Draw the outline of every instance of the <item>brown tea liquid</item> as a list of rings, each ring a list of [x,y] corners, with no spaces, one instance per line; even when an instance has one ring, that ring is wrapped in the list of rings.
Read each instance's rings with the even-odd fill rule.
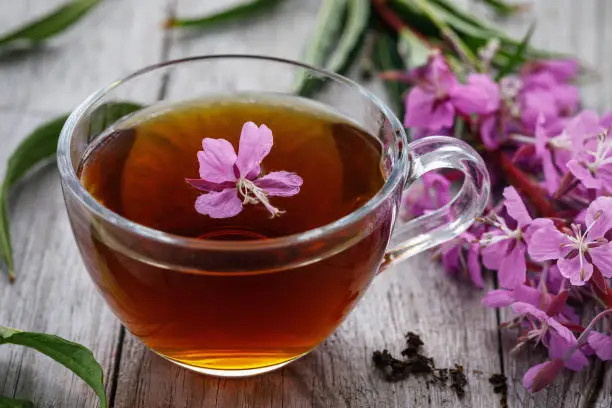
[[[244,240],[265,239],[299,233],[330,223],[356,210],[377,193],[385,182],[380,168],[381,146],[377,140],[345,119],[296,98],[251,95],[239,98],[191,102],[137,114],[121,123],[91,149],[81,163],[79,175],[84,186],[100,203],[120,215],[145,226],[176,235],[216,240]],[[111,248],[90,236],[91,245],[81,244],[87,266],[111,306],[127,327],[153,349],[163,355],[191,366],[222,370],[258,368],[281,363],[311,350],[334,330],[374,275],[389,235],[390,221],[356,245],[323,261],[304,267],[268,273],[234,276],[230,274],[185,273],[146,263]],[[270,197],[271,204],[286,212],[272,220],[263,205],[246,205],[239,215],[226,219],[213,219],[195,212],[194,202],[201,193],[186,183],[184,178],[198,178],[197,151],[202,149],[203,137],[228,139],[237,150],[241,127],[247,120],[266,125],[273,131],[274,145],[262,164],[262,173],[283,170],[297,173],[304,180],[300,193],[292,197]]]

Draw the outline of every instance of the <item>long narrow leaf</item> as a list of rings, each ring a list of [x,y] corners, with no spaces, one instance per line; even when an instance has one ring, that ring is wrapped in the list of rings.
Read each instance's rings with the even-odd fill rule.
[[[10,225],[8,211],[8,197],[12,186],[16,183],[30,170],[41,163],[55,158],[59,135],[68,115],[64,115],[45,123],[37,128],[19,144],[8,160],[5,175],[0,188],[0,256],[7,266],[10,280],[14,280],[14,263],[10,233]],[[124,116],[141,108],[140,105],[127,102],[118,102],[101,105],[93,112],[90,119],[90,134],[98,134],[115,121]]]
[[[0,326],[0,345],[5,344],[11,344],[25,346],[36,350],[44,354],[68,368],[87,383],[94,391],[99,398],[101,408],[107,408],[107,404],[106,395],[103,382],[103,371],[90,350],[79,344],[71,342],[57,336],[42,333],[26,332],[6,327]]]
[[[35,407],[33,403],[29,401],[19,399],[15,399],[2,396],[0,396],[0,408],[35,408]]]
[[[503,77],[513,72],[525,59],[524,53],[529,45],[530,41],[535,29],[535,22],[530,27],[528,31],[513,55],[508,61],[499,71],[497,75],[496,80],[497,81]]]
[[[527,4],[511,4],[503,0],[481,0],[481,2],[490,7],[496,12],[501,15],[507,16],[514,14],[523,10],[527,8]]]
[[[334,72],[341,72],[345,70],[353,54],[364,34],[367,28],[371,9],[369,0],[348,0],[348,5],[347,20],[337,46],[331,55],[326,65],[327,69]]]
[[[14,280],[14,265],[10,235],[10,228],[8,212],[8,196],[10,189],[29,169],[46,160],[55,156],[58,138],[63,125],[66,120],[68,115],[64,115],[46,123],[36,129],[25,139],[21,143],[12,154],[7,163],[7,167],[5,177],[0,188],[0,248],[2,248],[2,256],[8,267],[9,279]]]
[[[22,41],[34,43],[40,42],[49,38],[65,30],[77,21],[100,2],[102,0],[73,0],[50,13],[24,26],[4,35],[0,36],[0,45],[4,45],[15,42]]]
[[[374,65],[379,72],[393,71],[402,72],[406,71],[406,66],[403,59],[398,51],[398,41],[393,37],[385,33],[381,33],[375,42],[372,56]],[[394,108],[399,117],[403,118],[404,113],[403,98],[404,94],[408,88],[407,84],[394,80],[388,80],[384,82],[387,93],[388,101]]]
[[[187,27],[202,28],[233,21],[237,21],[251,16],[260,12],[266,11],[280,3],[283,0],[254,0],[247,3],[241,4],[221,11],[217,13],[202,17],[190,18],[172,18],[165,22],[165,28]]]
[[[307,45],[302,61],[315,67],[324,67],[327,59],[341,35],[347,12],[347,0],[323,1],[317,16],[317,20],[314,32]],[[306,96],[312,93],[323,84],[323,79],[311,76],[305,71],[297,77],[296,89],[296,93]]]

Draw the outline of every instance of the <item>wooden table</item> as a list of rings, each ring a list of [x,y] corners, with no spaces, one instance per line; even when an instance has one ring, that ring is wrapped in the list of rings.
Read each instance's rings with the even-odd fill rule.
[[[225,380],[197,375],[176,367],[153,354],[122,328],[94,289],[80,259],[63,206],[57,170],[49,166],[16,188],[11,197],[12,229],[18,278],[13,286],[0,274],[0,324],[24,329],[54,333],[88,346],[102,364],[112,407],[481,407],[500,407],[500,399],[487,381],[490,374],[504,372],[509,378],[509,407],[612,407],[612,365],[595,364],[580,374],[565,374],[551,388],[532,396],[520,384],[523,373],[532,363],[543,361],[542,353],[528,351],[510,358],[513,333],[498,330],[498,324],[509,316],[480,306],[481,291],[450,277],[425,255],[404,263],[378,277],[362,301],[337,332],[310,355],[276,373],[251,379]],[[313,26],[319,0],[289,0],[271,14],[197,35],[169,35],[161,30],[161,21],[170,13],[197,14],[223,7],[232,1],[164,0],[106,0],[80,23],[39,50],[0,61],[0,161],[2,167],[19,140],[43,120],[72,109],[92,91],[137,68],[171,58],[214,53],[258,53],[297,59]],[[519,37],[535,17],[539,20],[534,42],[541,47],[574,53],[599,69],[603,81],[585,88],[586,106],[602,109],[612,107],[612,3],[607,0],[534,0],[532,12],[511,21],[498,22]],[[94,407],[98,405],[92,391],[66,369],[37,353],[13,346],[0,347],[0,394],[32,399],[38,407]],[[385,383],[372,368],[371,356],[374,349],[387,348],[398,354],[407,330],[419,332],[426,341],[425,351],[441,366],[463,364],[470,380],[466,396],[460,401],[452,391],[416,378],[396,383]],[[0,0],[0,33],[57,6],[64,0]],[[482,12],[474,1],[463,0],[464,6]],[[381,92],[380,84],[372,84],[374,91]]]

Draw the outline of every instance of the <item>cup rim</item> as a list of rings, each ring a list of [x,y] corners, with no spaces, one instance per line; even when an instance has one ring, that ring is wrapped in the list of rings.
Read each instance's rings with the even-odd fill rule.
[[[67,119],[61,131],[58,143],[57,156],[58,166],[63,184],[89,211],[117,227],[128,230],[143,237],[162,243],[190,248],[220,251],[235,251],[268,250],[277,249],[293,245],[309,243],[333,234],[359,222],[385,201],[403,179],[407,166],[407,138],[405,130],[396,116],[380,99],[357,83],[341,75],[303,63],[287,59],[269,56],[244,54],[213,54],[170,60],[142,68],[97,90],[80,103]],[[139,224],[124,217],[100,204],[85,188],[80,181],[72,164],[71,153],[72,135],[86,112],[107,94],[124,83],[132,79],[159,69],[187,63],[211,60],[229,60],[240,59],[274,62],[303,68],[317,73],[351,88],[370,100],[381,112],[391,124],[396,135],[399,130],[400,146],[399,156],[387,179],[381,189],[363,205],[356,210],[332,222],[304,232],[263,240],[241,241],[223,241],[186,237],[165,232]]]

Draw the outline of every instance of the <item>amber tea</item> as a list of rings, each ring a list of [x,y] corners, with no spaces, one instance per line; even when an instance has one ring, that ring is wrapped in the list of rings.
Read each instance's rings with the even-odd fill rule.
[[[382,148],[378,140],[347,119],[319,105],[291,96],[243,95],[235,98],[193,101],[141,111],[117,124],[91,146],[82,160],[78,173],[83,186],[105,207],[134,222],[169,234],[206,240],[249,242],[277,238],[300,233],[331,223],[355,211],[377,193],[385,182],[381,166]],[[260,273],[216,273],[210,270],[176,271],[172,267],[152,263],[108,245],[94,234],[80,244],[88,268],[106,299],[128,329],[161,355],[189,366],[212,370],[245,370],[275,365],[295,358],[309,351],[327,337],[350,310],[374,275],[388,240],[392,216],[388,217],[359,242],[324,260],[307,266]],[[298,194],[290,196],[270,196],[270,203],[284,212],[273,218],[263,205],[245,204],[239,214],[225,218],[212,218],[197,211],[193,205],[202,193],[184,180],[198,177],[198,155],[204,138],[224,138],[238,151],[242,125],[249,121],[267,126],[273,133],[273,146],[261,164],[261,174],[277,171],[294,172],[303,180]],[[74,225],[77,236],[87,234],[84,228]]]

